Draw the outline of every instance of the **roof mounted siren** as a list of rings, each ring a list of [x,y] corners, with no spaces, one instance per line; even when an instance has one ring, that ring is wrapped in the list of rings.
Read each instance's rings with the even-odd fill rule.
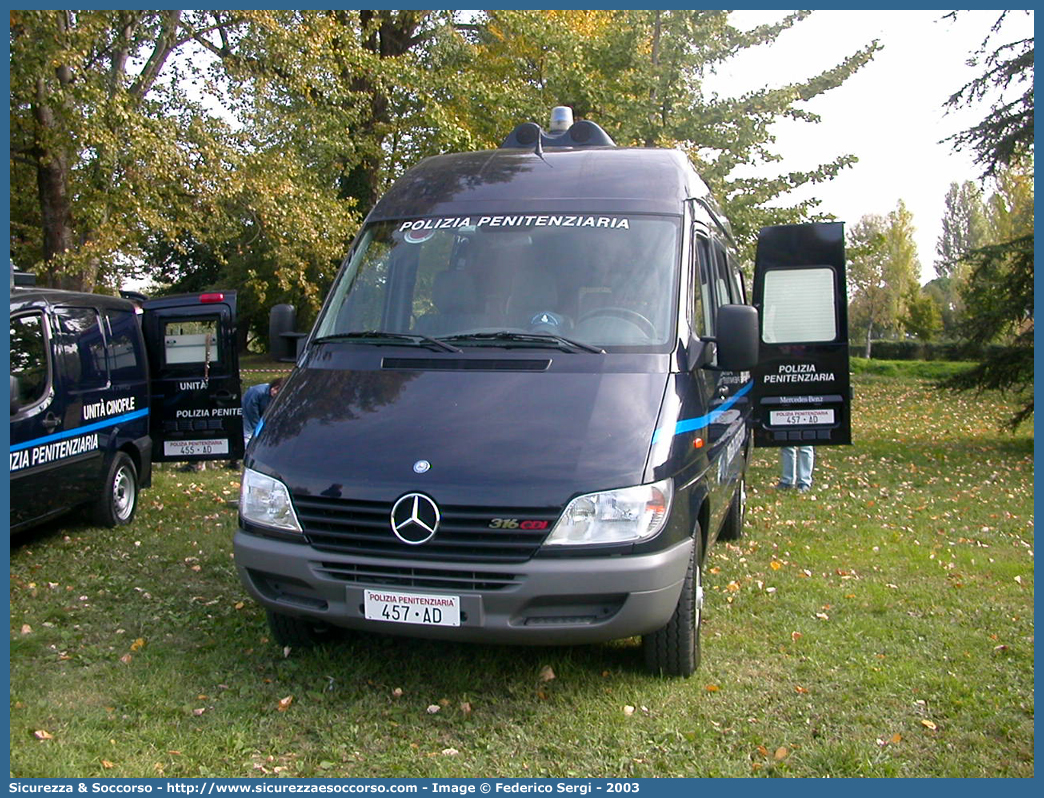
[[[574,123],[572,109],[567,106],[557,106],[552,109],[549,130],[545,131],[536,123],[528,122],[518,125],[499,147],[504,148],[514,148],[538,151],[547,148],[616,147],[615,142],[599,125],[587,120],[581,120]]]

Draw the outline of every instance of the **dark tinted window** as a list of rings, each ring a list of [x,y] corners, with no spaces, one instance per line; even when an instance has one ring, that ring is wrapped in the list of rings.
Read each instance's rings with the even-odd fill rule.
[[[115,312],[111,311],[107,313],[109,328],[109,369],[113,381],[127,381],[141,378],[143,358],[140,346],[138,322],[133,312]]]
[[[23,407],[34,404],[43,398],[46,392],[49,379],[49,366],[43,326],[43,318],[40,313],[11,317],[10,328],[10,374],[18,379],[19,403]]]
[[[108,383],[108,372],[106,346],[97,311],[93,308],[63,307],[56,309],[56,317],[60,331],[58,345],[64,368],[73,391],[90,390],[106,387]]]
[[[584,343],[627,351],[664,351],[672,347],[675,330],[679,264],[677,219],[647,215],[493,214],[374,223],[365,229],[347,266],[338,279],[316,331],[319,338],[353,332],[377,330],[454,338],[456,346],[481,346],[483,334],[536,332],[558,334]]]

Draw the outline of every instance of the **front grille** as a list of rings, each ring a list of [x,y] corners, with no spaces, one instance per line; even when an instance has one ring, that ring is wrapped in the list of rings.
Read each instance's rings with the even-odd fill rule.
[[[483,508],[455,506],[440,506],[441,520],[437,532],[429,541],[419,545],[404,544],[393,534],[390,521],[391,505],[387,503],[343,500],[296,494],[293,499],[296,512],[307,540],[315,549],[347,554],[461,562],[524,562],[532,557],[552,528],[560,513],[558,508],[527,509],[523,508]],[[490,529],[493,518],[546,523],[546,527],[538,530],[506,529]]]
[[[314,565],[317,571],[328,577],[353,584],[376,586],[446,590],[456,592],[496,591],[519,584],[524,576],[508,573],[446,570],[434,568],[419,568],[364,565],[352,563],[332,563],[325,562]]]

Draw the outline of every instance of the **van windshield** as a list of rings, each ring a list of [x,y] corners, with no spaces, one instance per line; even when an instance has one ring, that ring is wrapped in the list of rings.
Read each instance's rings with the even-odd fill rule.
[[[395,333],[387,339],[401,343],[408,334],[417,341],[450,340],[454,346],[540,346],[555,338],[582,345],[570,351],[583,351],[592,347],[621,351],[666,351],[673,343],[679,264],[678,220],[670,217],[631,215],[538,215],[534,214],[413,219],[372,223],[364,229],[348,265],[339,276],[317,328],[316,339],[369,340],[357,333]]]

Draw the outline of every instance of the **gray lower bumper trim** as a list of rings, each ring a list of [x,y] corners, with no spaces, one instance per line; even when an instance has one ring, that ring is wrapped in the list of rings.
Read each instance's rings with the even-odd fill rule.
[[[516,565],[457,565],[425,561],[340,557],[297,544],[257,536],[238,530],[234,538],[235,562],[241,579],[257,602],[276,612],[315,619],[329,625],[403,635],[465,641],[546,645],[599,642],[649,633],[665,625],[675,609],[691,553],[691,540],[655,554],[616,557],[535,559]],[[462,624],[457,627],[435,626],[367,620],[363,612],[363,593],[366,588],[390,588],[410,593],[459,595]]]

